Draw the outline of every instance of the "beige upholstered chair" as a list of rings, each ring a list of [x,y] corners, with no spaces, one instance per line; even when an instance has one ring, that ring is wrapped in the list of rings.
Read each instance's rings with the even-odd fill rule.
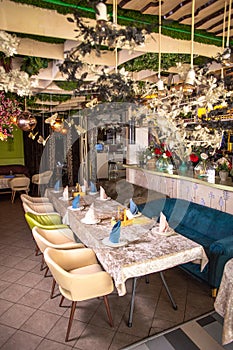
[[[35,226],[32,230],[32,233],[35,241],[38,247],[42,254],[41,266],[40,270],[42,271],[44,267],[44,255],[43,255],[46,248],[49,247],[56,249],[71,249],[84,248],[85,246],[81,243],[76,243],[74,240],[74,235],[71,229],[67,228],[60,229],[48,230],[41,228]],[[53,279],[52,289],[51,291],[50,298],[54,297],[53,296],[56,281]],[[48,271],[48,267],[47,267],[45,272],[45,276],[46,276]]]
[[[33,197],[26,194],[21,194],[20,197],[22,201],[22,202],[31,203],[49,203],[49,199],[46,197]]]
[[[46,248],[44,252],[44,258],[54,278],[58,284],[62,297],[60,304],[61,307],[64,297],[72,301],[69,321],[65,339],[65,341],[68,341],[69,336],[76,307],[77,301],[81,301],[103,296],[109,320],[110,325],[113,326],[113,322],[107,297],[108,294],[112,293],[113,289],[113,284],[112,279],[107,272],[103,271],[96,258],[95,254],[92,249],[86,248],[82,249],[62,250],[58,250],[51,248]]]
[[[39,214],[37,213],[46,214],[51,214],[55,213],[55,210],[52,204],[53,203],[36,203],[22,202],[22,205],[25,212],[30,212],[34,214]]]
[[[32,183],[38,186],[38,196],[40,192],[40,187],[42,184],[45,188],[48,184],[52,176],[53,172],[49,170],[38,174],[34,174],[32,177]]]
[[[11,189],[12,193],[11,196],[11,200],[13,204],[14,201],[16,192],[19,191],[19,192],[24,191],[28,194],[30,185],[30,179],[27,177],[18,177],[14,178],[9,181],[9,185]]]

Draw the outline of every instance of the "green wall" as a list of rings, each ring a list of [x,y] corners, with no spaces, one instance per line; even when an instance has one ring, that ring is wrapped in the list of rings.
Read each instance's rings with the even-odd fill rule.
[[[20,164],[24,165],[24,156],[23,137],[23,133],[21,129],[15,128],[13,134],[14,134],[14,138],[13,139],[9,139],[6,141],[1,141],[0,139],[0,165],[15,164]]]

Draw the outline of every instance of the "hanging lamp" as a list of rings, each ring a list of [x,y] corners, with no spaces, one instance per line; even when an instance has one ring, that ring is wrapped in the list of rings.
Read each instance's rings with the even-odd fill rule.
[[[162,25],[161,18],[161,7],[162,5],[161,0],[159,0],[159,44],[158,61],[158,80],[156,84],[159,91],[163,91],[164,89],[164,83],[162,79],[161,78],[161,29]]]
[[[183,89],[184,93],[188,95],[191,95],[194,89],[195,81],[195,72],[193,63],[194,49],[194,26],[195,8],[195,0],[192,0],[192,14],[191,33],[191,56],[190,69],[187,74],[185,81],[185,83]]]
[[[229,45],[230,35],[230,28],[231,30],[230,24],[231,20],[231,16],[232,0],[229,0],[229,6],[228,23],[227,38],[226,43],[226,47],[223,52],[221,56],[221,61],[224,66],[228,66],[230,65],[231,53],[231,49]],[[223,32],[223,38],[224,36],[225,32],[224,34]]]
[[[21,113],[17,119],[17,127],[22,130],[27,132],[31,131],[35,128],[37,124],[37,120],[36,119],[27,109],[26,102],[26,97],[25,99],[25,109],[23,113]]]

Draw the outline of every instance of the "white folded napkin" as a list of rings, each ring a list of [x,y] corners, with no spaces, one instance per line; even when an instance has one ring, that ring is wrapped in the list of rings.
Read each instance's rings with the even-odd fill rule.
[[[68,200],[69,198],[68,186],[66,186],[63,191],[63,198],[64,200]]]
[[[161,211],[160,215],[159,230],[159,232],[165,232],[167,231],[169,227],[168,223],[166,219],[166,217]]]
[[[101,186],[100,187],[100,199],[103,200],[107,199],[108,197],[105,192],[104,188]]]
[[[85,216],[85,218],[84,218],[86,222],[90,222],[91,223],[97,221],[97,218],[93,204],[91,204],[91,205]]]

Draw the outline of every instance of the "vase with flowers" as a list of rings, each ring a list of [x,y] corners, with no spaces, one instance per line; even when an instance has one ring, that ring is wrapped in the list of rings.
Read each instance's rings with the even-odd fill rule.
[[[197,175],[199,177],[206,177],[208,176],[207,171],[207,163],[208,155],[204,152],[200,154],[200,160],[198,164],[194,167],[194,171],[195,175]]]
[[[218,159],[216,163],[217,167],[216,166],[216,170],[218,173],[221,181],[223,181],[223,182],[227,180],[229,174],[229,170],[230,172],[232,168],[232,165],[230,161],[225,157],[221,157],[223,158]]]
[[[171,160],[172,156],[172,153],[169,151],[164,143],[162,143],[159,145],[160,146],[155,148],[154,152],[157,157],[156,165],[156,169],[161,172],[164,172],[171,173],[173,169],[173,165]]]

